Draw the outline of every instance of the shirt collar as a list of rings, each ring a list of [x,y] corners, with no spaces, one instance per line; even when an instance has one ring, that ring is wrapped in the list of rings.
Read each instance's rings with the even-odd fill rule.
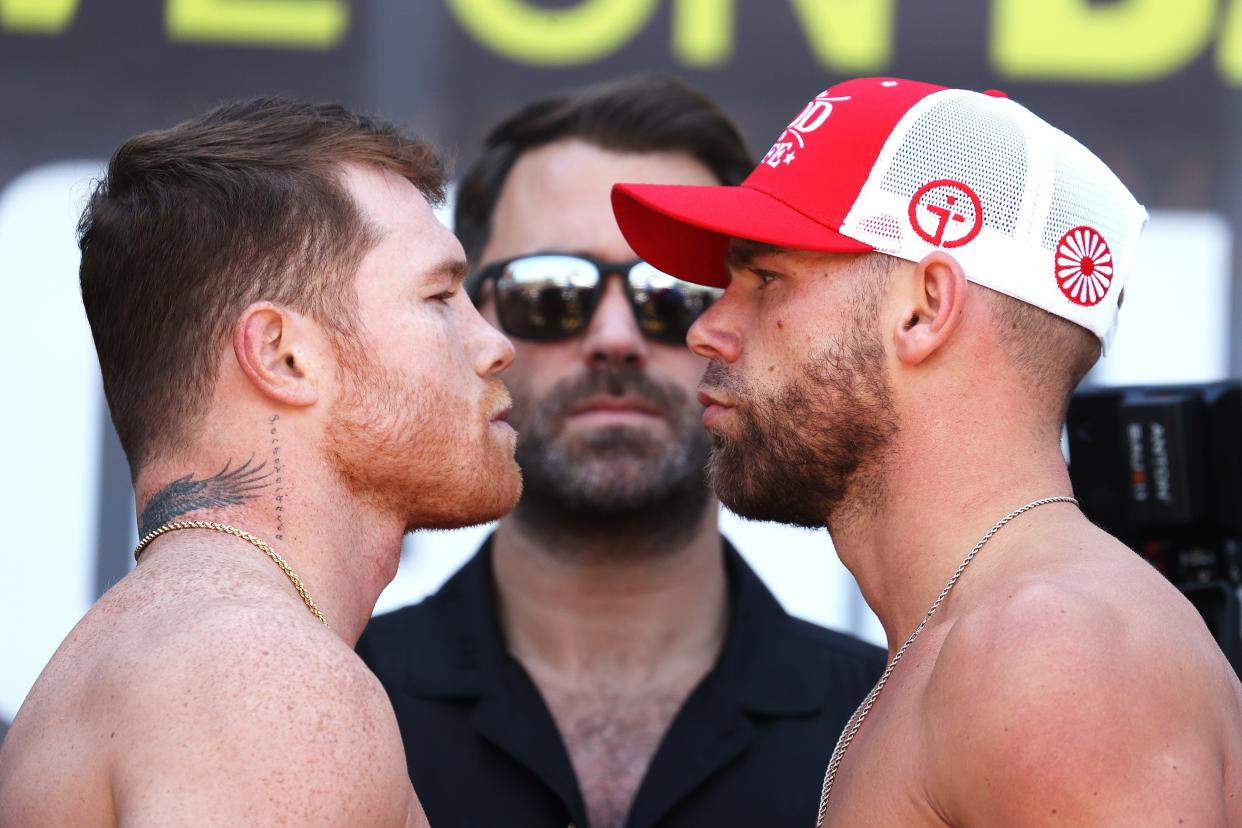
[[[821,665],[824,651],[809,625],[791,618],[728,540],[721,537],[731,597],[730,621],[726,640],[716,664],[705,680],[722,684],[746,711],[766,715],[810,715],[821,710],[832,691]],[[430,627],[418,652],[410,652],[407,664],[407,691],[414,695],[432,698],[475,698],[503,690],[505,666],[513,661],[506,649],[497,614],[492,564],[492,537],[488,538],[474,556],[427,601],[427,621]]]

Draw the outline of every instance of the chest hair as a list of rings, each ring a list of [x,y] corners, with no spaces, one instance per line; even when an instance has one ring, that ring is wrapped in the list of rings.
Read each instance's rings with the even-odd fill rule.
[[[544,695],[565,744],[583,796],[591,828],[622,828],[632,806],[638,788],[664,735],[690,690],[683,682],[674,686],[645,688],[640,692],[623,693],[609,690],[549,689]]]

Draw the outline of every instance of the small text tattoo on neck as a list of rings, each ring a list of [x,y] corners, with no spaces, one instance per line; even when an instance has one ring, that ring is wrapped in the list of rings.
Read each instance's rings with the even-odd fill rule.
[[[191,473],[175,480],[152,495],[145,504],[139,523],[139,535],[143,536],[177,518],[191,512],[237,505],[256,498],[258,490],[268,487],[271,472],[266,471],[266,462],[253,466],[253,455],[233,470],[231,459],[217,474],[199,480]]]
[[[285,508],[284,502],[285,496],[285,489],[283,483],[283,464],[278,434],[276,425],[280,418],[278,414],[273,414],[269,420],[271,445],[273,457],[273,464],[276,525],[275,540],[282,541],[284,529],[283,519]]]

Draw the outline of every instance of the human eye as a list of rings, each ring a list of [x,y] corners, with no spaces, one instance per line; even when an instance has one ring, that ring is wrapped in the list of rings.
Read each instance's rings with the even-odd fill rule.
[[[778,280],[779,275],[771,271],[759,269],[753,269],[752,271],[756,277],[758,282],[757,287],[758,290],[763,290]]]

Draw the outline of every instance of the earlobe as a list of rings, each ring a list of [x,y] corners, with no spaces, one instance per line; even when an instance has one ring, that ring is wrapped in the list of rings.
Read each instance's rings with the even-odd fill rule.
[[[918,262],[908,274],[909,283],[904,298],[902,321],[896,336],[897,357],[904,363],[911,366],[920,364],[942,348],[954,335],[962,318],[967,292],[965,274],[957,260],[942,251],[935,251]]]
[[[301,341],[301,327],[306,323],[298,314],[269,302],[260,302],[250,306],[241,314],[234,328],[233,349],[239,366],[257,391],[275,402],[293,406],[309,406],[318,400],[318,392],[313,376],[313,366],[309,364],[311,351]]]

